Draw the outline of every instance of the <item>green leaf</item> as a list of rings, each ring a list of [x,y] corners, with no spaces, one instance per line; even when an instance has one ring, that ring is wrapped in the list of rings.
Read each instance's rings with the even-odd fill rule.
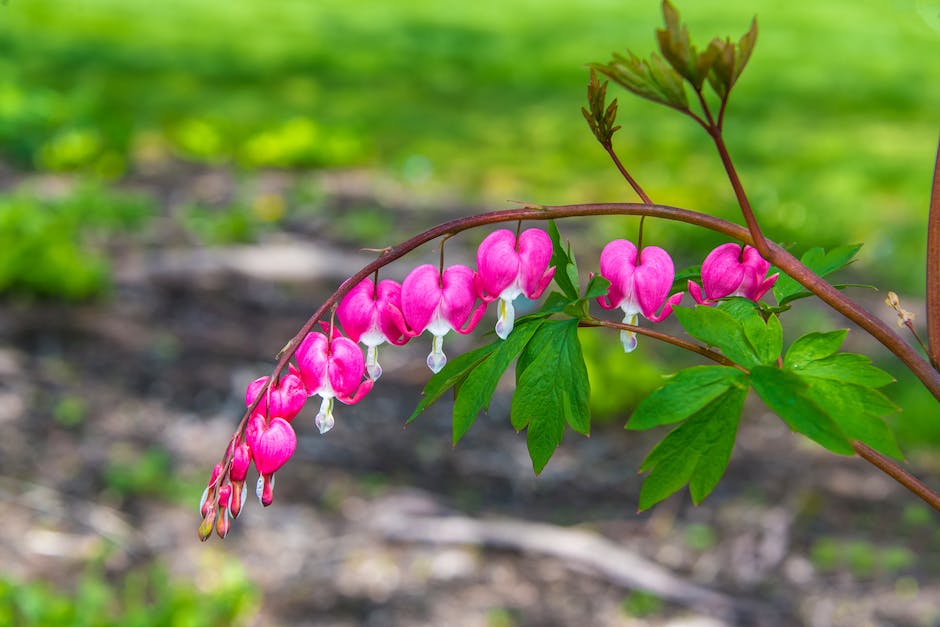
[[[787,352],[784,361],[784,368],[791,370],[798,370],[810,363],[830,356],[837,352],[849,330],[844,329],[825,333],[815,332],[806,334],[793,342]]]
[[[559,232],[554,220],[549,220],[548,231],[553,244],[553,252],[551,260],[551,265],[556,268],[554,275],[554,280],[569,301],[577,300],[579,296],[579,281],[576,263],[568,250],[561,241]]]
[[[748,31],[742,36],[737,45],[735,52],[735,57],[733,73],[732,86],[735,83],[742,73],[753,51],[756,42],[758,31],[756,18],[754,18]]]
[[[700,305],[693,308],[677,307],[673,310],[680,323],[689,334],[710,346],[719,348],[724,355],[736,363],[747,368],[760,364],[761,360],[755,353],[745,335],[742,325],[729,313],[719,308]]]
[[[487,408],[501,376],[526,345],[544,321],[536,319],[532,321],[520,321],[505,340],[500,340],[497,348],[491,352],[467,374],[456,394],[453,412],[453,442],[455,446],[465,434],[483,407]]]
[[[824,277],[844,267],[850,263],[861,248],[861,244],[838,246],[827,252],[818,247],[812,248],[804,253],[800,261],[819,276]],[[772,289],[779,306],[804,297],[810,294],[796,280],[785,274],[781,274]]]
[[[720,302],[717,309],[728,312],[740,323],[749,346],[760,362],[765,365],[775,364],[782,350],[783,334],[779,320],[775,315],[770,315],[766,322],[761,314],[757,303],[746,298],[736,297]]]
[[[586,300],[590,300],[606,295],[611,284],[609,280],[598,274],[596,274],[590,278],[586,287],[582,299]]]
[[[812,399],[830,415],[849,439],[861,441],[878,451],[896,459],[903,460],[904,456],[899,448],[893,433],[881,416],[897,412],[899,408],[880,392],[872,388],[837,380],[812,377],[803,377],[808,383],[807,396]]]
[[[733,447],[747,389],[733,385],[700,409],[684,423],[669,433],[650,453],[641,465],[641,471],[651,471],[641,487],[638,510],[642,511],[661,501],[688,483],[693,502],[699,504],[714,489],[726,469]]]
[[[872,365],[870,359],[863,355],[848,353],[837,353],[804,365],[798,371],[803,375],[831,379],[873,388],[879,388],[896,381],[890,374]]]
[[[425,386],[422,399],[405,424],[409,424],[452,387],[458,386],[465,380],[469,373],[499,347],[502,339],[493,343],[461,355],[448,362],[441,371],[433,375]]]
[[[791,429],[807,436],[832,452],[849,455],[854,454],[854,450],[844,433],[823,408],[807,395],[808,385],[800,376],[792,372],[759,365],[751,370],[751,383],[763,402],[786,422]]]
[[[661,425],[678,422],[696,413],[734,385],[745,390],[748,386],[746,375],[738,369],[724,366],[696,366],[679,371],[660,388],[643,399],[635,409],[625,428],[632,430],[642,430]]]
[[[561,441],[566,423],[577,432],[588,435],[590,430],[589,384],[577,333],[577,319],[562,320],[546,320],[536,331],[519,356],[516,369],[517,384],[511,407],[511,423],[516,430],[527,429],[527,444],[536,474],[540,473]]]

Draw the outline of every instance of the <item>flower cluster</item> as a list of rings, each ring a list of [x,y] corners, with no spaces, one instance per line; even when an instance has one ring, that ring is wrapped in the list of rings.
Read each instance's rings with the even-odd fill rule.
[[[378,360],[378,347],[385,343],[400,346],[427,330],[432,336],[432,348],[426,362],[435,374],[447,364],[442,341],[451,330],[465,335],[475,330],[489,303],[499,300],[495,335],[505,340],[514,329],[514,300],[522,295],[532,300],[541,296],[554,276],[555,268],[550,266],[553,251],[550,236],[541,229],[529,229],[517,234],[503,228],[488,235],[477,249],[477,269],[455,264],[443,269],[427,264],[414,268],[402,282],[364,280],[349,290],[336,309],[339,327],[321,322],[321,330],[308,333],[298,345],[286,374],[271,382],[267,376],[256,380],[247,387],[244,403],[252,409],[246,421],[233,436],[222,463],[215,466],[200,505],[203,522],[198,533],[204,540],[214,531],[224,538],[245,502],[247,473],[252,462],[259,474],[255,494],[265,507],[273,501],[274,475],[296,451],[297,441],[292,422],[312,395],[322,399],[314,421],[321,435],[334,427],[334,400],[353,405],[366,396],[383,372]],[[600,274],[610,282],[608,293],[597,300],[603,309],[622,309],[624,322],[635,326],[640,315],[655,323],[667,318],[685,293],[671,293],[675,277],[672,259],[664,249],[652,245],[639,250],[633,243],[618,238],[605,246],[600,257]],[[702,265],[702,288],[690,281],[689,290],[697,304],[711,304],[726,296],[739,295],[757,300],[771,287],[777,275],[764,278],[769,266],[752,247],[726,244],[713,250]],[[621,331],[621,341],[625,351],[633,351],[638,343],[634,331]]]

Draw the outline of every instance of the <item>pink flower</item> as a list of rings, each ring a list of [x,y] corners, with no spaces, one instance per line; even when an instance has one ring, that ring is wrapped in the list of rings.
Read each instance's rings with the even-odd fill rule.
[[[386,341],[397,346],[405,344],[410,338],[401,308],[401,285],[391,280],[379,281],[377,288],[370,279],[364,279],[345,296],[337,309],[337,314],[344,331],[352,341],[362,343],[367,347],[366,356],[366,368],[372,380],[376,380],[382,375],[382,370],[377,360],[377,347]]]
[[[435,373],[439,372],[447,362],[443,349],[443,338],[451,329],[463,334],[471,333],[484,313],[486,306],[485,301],[476,306],[477,294],[474,284],[475,272],[466,266],[454,265],[445,269],[442,276],[437,267],[426,264],[417,267],[404,279],[402,286],[402,310],[412,335],[418,335],[426,329],[433,334],[432,350],[427,359],[427,366]]]
[[[552,252],[552,243],[548,234],[540,229],[528,229],[520,234],[517,241],[515,234],[508,229],[500,229],[487,236],[480,245],[477,252],[477,288],[482,299],[487,303],[499,297],[498,319],[495,329],[500,339],[506,339],[514,327],[514,313],[513,300],[522,294],[531,299],[538,298],[553,278],[555,268],[549,268]]]
[[[260,414],[255,416],[249,421],[245,431],[246,442],[260,476],[257,485],[256,493],[263,506],[268,506],[273,500],[274,473],[293,455],[296,448],[296,436],[292,427],[286,420],[276,417],[267,422]]]
[[[765,277],[770,265],[753,246],[745,245],[742,250],[741,245],[734,243],[726,243],[712,250],[702,264],[701,275],[704,294],[698,284],[690,280],[688,284],[690,294],[697,303],[711,305],[719,299],[731,296],[740,296],[757,301],[773,286],[780,273]]]
[[[355,404],[371,390],[373,383],[372,379],[363,380],[365,364],[362,352],[357,344],[349,338],[337,335],[328,340],[325,334],[318,332],[307,333],[307,335],[296,350],[295,355],[304,384],[309,395],[318,395],[323,399],[315,423],[321,434],[325,433],[333,427],[335,422],[332,412],[334,397],[346,404]]]
[[[607,243],[600,256],[601,275],[612,283],[607,295],[598,299],[599,304],[606,309],[621,308],[625,314],[622,322],[635,325],[639,314],[654,322],[663,321],[671,312],[673,307],[682,299],[683,292],[668,297],[675,275],[673,263],[667,251],[655,246],[645,247],[639,254],[633,243],[621,239]],[[621,341],[625,352],[632,352],[637,346],[636,333],[629,331],[621,331]],[[662,307],[661,313],[655,313]]]
[[[242,441],[232,450],[232,459],[229,473],[229,477],[232,487],[232,496],[229,509],[233,518],[237,518],[239,514],[246,495],[246,487],[245,482],[248,470],[252,461],[251,449],[246,442]]]
[[[282,418],[290,423],[303,407],[306,401],[308,394],[298,371],[292,364],[288,374],[280,378],[277,385],[267,391],[256,407],[255,412],[266,416]],[[270,377],[262,377],[252,382],[246,390],[245,402],[247,407],[254,401],[258,393]]]

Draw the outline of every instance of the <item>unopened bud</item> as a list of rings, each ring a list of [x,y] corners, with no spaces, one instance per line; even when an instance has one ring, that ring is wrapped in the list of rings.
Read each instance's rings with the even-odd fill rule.
[[[211,535],[215,526],[216,511],[214,509],[206,515],[199,527],[198,532],[199,539],[202,541],[206,541]]]

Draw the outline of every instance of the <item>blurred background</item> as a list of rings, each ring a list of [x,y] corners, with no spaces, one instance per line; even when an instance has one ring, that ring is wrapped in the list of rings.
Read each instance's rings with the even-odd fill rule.
[[[337,427],[325,438],[315,433],[310,408],[297,420],[299,451],[279,474],[274,506],[264,511],[251,501],[225,541],[197,541],[197,499],[242,413],[244,387],[272,369],[273,355],[341,281],[373,258],[361,249],[388,246],[448,218],[511,206],[509,199],[548,204],[635,199],[583,123],[587,64],[628,48],[646,57],[662,20],[655,0],[429,2],[186,0],[134,4],[115,0],[7,0],[0,5],[0,615],[3,625],[641,625],[690,624],[933,625],[940,621],[940,535],[935,514],[858,459],[837,458],[793,436],[757,402],[751,406],[725,479],[706,503],[693,509],[685,492],[638,516],[639,463],[659,436],[622,431],[629,409],[667,373],[695,361],[647,341],[627,357],[609,335],[583,334],[593,390],[594,434],[589,440],[570,434],[540,478],[533,477],[522,437],[508,425],[509,385],[456,449],[452,450],[446,400],[402,431],[427,378],[425,338],[382,354],[385,376],[362,404],[337,408]],[[890,288],[923,320],[925,226],[940,104],[940,4],[907,0],[806,2],[680,2],[695,41],[744,33],[756,13],[760,31],[756,50],[730,101],[726,137],[767,234],[796,251],[864,241],[858,261],[836,279],[879,286],[851,293],[890,322],[883,294]],[[618,153],[655,201],[739,219],[708,137],[684,117],[610,87],[620,102]],[[867,353],[899,379],[886,391],[905,411],[891,418],[914,472],[940,487],[940,423],[936,402],[880,348],[853,332],[846,348]],[[669,248],[679,268],[695,265],[719,239],[689,228],[649,220],[644,242]],[[636,219],[562,222],[586,273],[606,240],[636,235]],[[802,300],[785,320],[789,340],[806,330],[844,328],[848,322]],[[468,233],[447,243],[449,260],[469,262],[484,233]],[[388,269],[393,278],[438,254],[429,248]],[[472,338],[450,338],[449,355],[474,344]]]

